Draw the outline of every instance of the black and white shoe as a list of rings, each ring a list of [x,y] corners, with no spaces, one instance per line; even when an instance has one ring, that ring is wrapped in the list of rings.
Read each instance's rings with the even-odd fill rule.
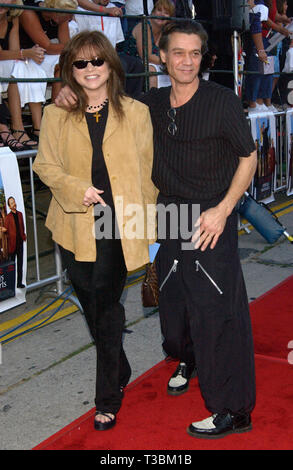
[[[227,413],[215,414],[201,421],[192,423],[187,429],[188,434],[194,437],[212,439],[221,438],[229,434],[234,433],[241,433],[246,432],[252,429],[251,419],[250,414],[232,414],[228,412]]]
[[[189,381],[191,376],[195,376],[194,371],[195,370],[194,365],[188,366],[185,362],[180,362],[176,370],[169,380],[167,388],[167,393],[170,395],[176,396],[180,395],[184,393],[188,390],[189,386]]]

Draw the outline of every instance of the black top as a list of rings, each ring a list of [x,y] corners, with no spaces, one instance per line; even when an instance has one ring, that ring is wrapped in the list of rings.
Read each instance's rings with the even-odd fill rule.
[[[7,28],[6,33],[4,37],[5,38],[0,38],[0,45],[2,50],[9,50],[9,38],[10,32],[12,28],[13,24],[11,20],[10,22],[9,19],[7,23]]]
[[[17,249],[22,243],[22,240],[20,232],[19,220],[18,215],[18,211],[14,212],[16,213],[12,212],[12,214],[14,219],[16,230],[16,245]]]
[[[175,123],[177,127],[177,133],[173,136],[168,133],[168,127],[172,120],[168,117],[167,113],[170,108],[170,87],[157,89],[153,88],[140,99],[149,106],[154,130],[154,160],[152,178],[154,183],[161,193],[167,196],[174,196],[191,200],[210,200],[224,193],[229,187],[239,162],[239,157],[248,157],[255,148],[250,129],[242,107],[241,101],[232,90],[210,81],[200,80],[199,88],[190,100],[182,106],[176,109]]]
[[[107,205],[108,205],[112,208],[114,206],[110,181],[103,154],[102,147],[103,138],[105,130],[108,114],[108,104],[106,104],[98,113],[100,117],[97,123],[95,113],[86,113],[86,119],[93,148],[92,165],[92,180],[93,186],[104,191],[101,195]]]

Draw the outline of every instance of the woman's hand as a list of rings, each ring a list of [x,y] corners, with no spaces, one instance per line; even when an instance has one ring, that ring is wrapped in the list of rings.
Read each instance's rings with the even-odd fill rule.
[[[117,7],[110,7],[109,9],[108,7],[106,13],[111,15],[112,16],[122,16],[123,13],[121,8]]]
[[[92,205],[93,204],[99,203],[104,207],[106,207],[106,204],[100,195],[101,194],[105,191],[101,190],[100,190],[92,186],[90,187],[89,187],[85,193],[83,201],[83,205],[87,206],[88,207]]]
[[[31,49],[27,49],[25,52],[26,57],[31,59],[35,61],[37,64],[41,64],[43,62],[45,53],[46,52],[43,48],[36,44]]]

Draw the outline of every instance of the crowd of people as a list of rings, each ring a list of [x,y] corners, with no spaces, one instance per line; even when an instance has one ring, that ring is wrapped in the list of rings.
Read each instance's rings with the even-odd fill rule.
[[[0,12],[0,74],[2,78],[29,78],[44,79],[40,82],[0,83],[1,95],[5,92],[0,109],[0,146],[8,146],[14,151],[37,148],[38,138],[44,104],[49,101],[53,102],[60,88],[60,82],[56,81],[49,85],[45,80],[59,77],[59,56],[69,39],[79,32],[85,30],[98,30],[104,33],[118,53],[126,76],[125,90],[131,97],[137,97],[145,90],[143,36],[142,25],[139,16],[146,14],[161,18],[150,18],[147,23],[149,72],[156,72],[149,75],[149,87],[162,87],[170,85],[170,77],[162,72],[158,46],[162,31],[167,22],[164,17],[193,17],[203,24],[209,35],[209,49],[202,62],[202,76],[230,88],[234,88],[233,65],[232,31],[215,28],[212,15],[213,10],[211,1],[192,0],[153,0],[144,1],[124,0],[117,2],[106,0],[24,0],[24,4],[34,6],[33,10],[10,9],[2,8]],[[250,30],[241,33],[241,48],[244,52],[246,74],[242,84],[243,103],[248,109],[249,114],[265,110],[276,111],[276,107],[272,103],[272,94],[278,88],[279,73],[283,69],[285,52],[293,45],[287,27],[291,22],[289,0],[249,0],[250,12]],[[283,40],[269,53],[265,52],[271,37],[278,32],[282,34]],[[23,108],[28,107],[32,126],[25,126],[23,120]],[[49,8],[80,11],[74,15],[49,11]],[[267,66],[268,61],[274,66],[270,73],[259,73],[261,65]],[[4,0],[8,4],[22,4],[22,0]],[[37,11],[37,6],[45,7],[48,11]],[[213,73],[208,75],[206,69]],[[92,15],[95,11],[99,16]]]

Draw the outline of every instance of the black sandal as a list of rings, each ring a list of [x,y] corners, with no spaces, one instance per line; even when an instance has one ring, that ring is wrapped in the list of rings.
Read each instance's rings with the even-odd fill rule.
[[[0,131],[0,136],[2,143],[3,141],[4,146],[7,146],[14,152],[26,150],[29,148],[23,145],[23,144],[13,137],[13,136],[10,131]],[[2,136],[6,134],[7,137],[5,138]]]
[[[97,411],[95,414],[95,416],[100,415],[106,416],[110,421],[104,422],[100,422],[95,419],[94,422],[94,426],[95,430],[106,430],[110,429],[115,426],[116,422],[116,417],[114,413]],[[113,414],[114,416],[112,419],[109,415],[109,414]]]
[[[30,134],[38,143],[39,141],[39,135],[40,134],[36,134],[37,131],[39,133],[40,131],[40,129],[37,129],[33,128],[31,134]]]
[[[24,141],[20,141],[21,138],[26,134],[27,134],[26,131],[22,130],[19,130],[11,129],[11,131],[13,134],[15,139],[27,149],[31,149],[36,148],[38,144],[37,140],[29,139],[28,139]],[[16,133],[20,134],[18,138],[16,137],[15,137],[14,133]]]

